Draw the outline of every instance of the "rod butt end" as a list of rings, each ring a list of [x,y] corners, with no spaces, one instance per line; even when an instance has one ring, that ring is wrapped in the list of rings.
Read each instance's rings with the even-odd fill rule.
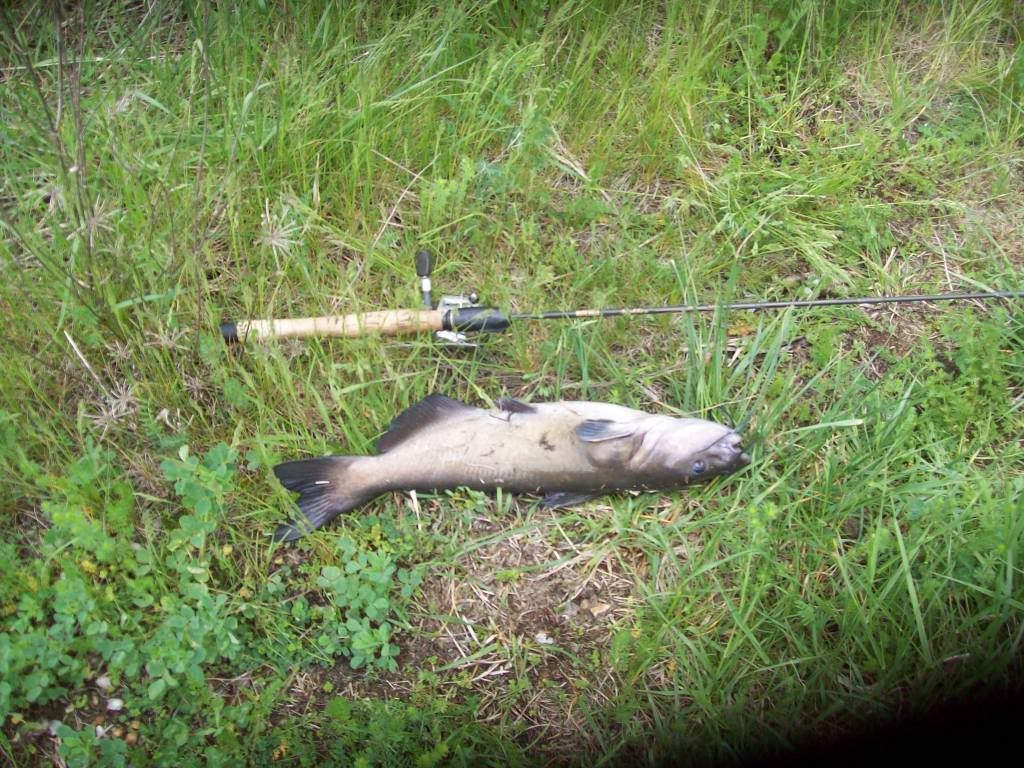
[[[237,326],[236,323],[225,321],[220,324],[220,330],[223,337],[228,344],[235,344],[239,342]]]

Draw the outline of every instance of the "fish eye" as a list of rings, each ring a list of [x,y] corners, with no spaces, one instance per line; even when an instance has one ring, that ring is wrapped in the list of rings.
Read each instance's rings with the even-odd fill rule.
[[[706,469],[706,465],[704,461],[699,460],[694,462],[691,468],[691,472],[695,475],[702,474]]]

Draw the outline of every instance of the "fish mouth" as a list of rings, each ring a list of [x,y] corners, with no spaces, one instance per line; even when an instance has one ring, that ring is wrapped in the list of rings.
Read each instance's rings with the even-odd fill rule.
[[[749,464],[752,456],[743,448],[741,435],[733,430],[707,448],[706,452],[713,456],[725,466],[731,469],[738,469]]]

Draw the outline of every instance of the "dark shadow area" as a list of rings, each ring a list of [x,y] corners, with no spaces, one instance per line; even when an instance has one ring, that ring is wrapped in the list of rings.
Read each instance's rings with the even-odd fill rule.
[[[928,708],[908,706],[887,716],[879,716],[853,728],[832,727],[828,736],[797,729],[786,737],[787,746],[781,746],[782,736],[776,728],[748,748],[740,749],[732,756],[707,757],[697,744],[669,741],[660,751],[655,763],[644,746],[637,744],[623,753],[620,765],[711,766],[729,768],[767,768],[771,766],[828,766],[853,765],[870,767],[874,764],[886,764],[897,759],[923,765],[968,764],[990,757],[1019,753],[1024,713],[1024,685],[995,687],[977,686]]]
[[[769,756],[753,755],[739,763],[751,766],[792,765],[865,765],[898,757],[931,763],[946,764],[951,761],[975,760],[986,754],[1013,754],[1020,748],[1021,714],[1024,710],[1024,688],[997,690],[976,689],[927,710],[909,712],[868,724],[842,737],[821,741],[810,734],[795,740],[792,750]]]

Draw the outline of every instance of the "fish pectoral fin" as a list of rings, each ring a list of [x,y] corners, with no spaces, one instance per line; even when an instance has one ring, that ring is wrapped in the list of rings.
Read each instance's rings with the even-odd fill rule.
[[[578,439],[583,442],[588,457],[595,466],[604,467],[624,465],[630,460],[643,440],[643,433],[638,430],[635,424],[604,419],[584,421],[574,429]]]
[[[637,427],[631,423],[619,422],[608,419],[593,419],[584,421],[575,428],[575,433],[580,440],[589,443],[594,443],[629,437],[635,433]]]
[[[563,508],[570,507],[582,504],[593,498],[592,494],[569,492],[557,492],[546,495],[540,502],[540,506],[544,508]]]
[[[502,411],[509,413],[532,413],[536,412],[536,408],[529,404],[512,398],[504,397],[500,397],[496,402],[497,407]]]
[[[378,452],[384,453],[406,440],[423,429],[436,424],[441,423],[455,415],[479,409],[440,394],[432,394],[406,409],[393,420],[388,429],[377,441]]]

